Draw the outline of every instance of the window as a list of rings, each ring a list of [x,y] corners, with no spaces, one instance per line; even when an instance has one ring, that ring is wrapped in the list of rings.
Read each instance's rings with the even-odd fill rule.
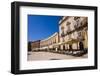
[[[65,36],[64,31],[62,31],[61,36],[62,37],[64,37]]]
[[[81,17],[74,17],[74,20],[77,20]]]
[[[80,31],[79,33],[78,31],[78,38],[80,38],[82,36]]]
[[[70,25],[71,23],[72,22],[67,22],[66,25]]]
[[[67,33],[71,31],[69,24],[67,27]]]
[[[68,37],[68,39],[71,39],[71,34],[69,34]]]
[[[64,30],[64,27],[61,27],[61,30]]]

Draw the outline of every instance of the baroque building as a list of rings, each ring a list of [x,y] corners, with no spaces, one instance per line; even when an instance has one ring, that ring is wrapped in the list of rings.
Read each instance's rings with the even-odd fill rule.
[[[40,40],[35,40],[37,41],[32,41],[28,42],[28,49],[32,51],[33,50],[38,50],[39,47],[40,49]]]
[[[59,36],[58,32],[55,32],[54,34],[47,38],[40,41],[40,48],[43,49],[51,50],[55,48],[56,48],[55,45],[56,44],[59,42]]]
[[[64,16],[59,22],[59,30],[60,42],[63,43],[60,47],[62,50],[78,50],[79,49],[80,50],[85,48],[86,50],[88,47],[88,23],[87,25],[88,21],[87,23],[87,17],[83,17],[73,16],[65,16],[67,17]]]
[[[72,55],[74,51],[81,51],[86,50],[86,54],[88,50],[88,19],[87,17],[77,16],[63,16],[59,22],[58,24],[59,32],[56,32],[52,35],[47,38],[43,39],[44,40],[39,40],[31,42],[31,44],[29,41],[29,46],[31,46],[31,50],[34,51],[45,51],[54,52],[61,53],[65,53],[69,51],[71,52],[72,50]],[[29,48],[30,50],[30,47]],[[78,56],[78,53],[77,54]]]

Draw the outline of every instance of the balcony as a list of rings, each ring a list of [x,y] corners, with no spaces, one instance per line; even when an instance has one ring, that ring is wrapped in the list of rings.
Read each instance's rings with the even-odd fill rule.
[[[74,26],[74,29],[77,29],[75,30],[80,29],[87,26],[87,18],[82,19],[84,20],[77,20]]]
[[[84,28],[85,26],[86,28],[86,21],[85,23],[82,21],[74,25],[74,30],[80,30]]]
[[[81,26],[87,26],[87,18],[84,18],[82,22],[81,20]]]
[[[80,41],[83,41],[84,39],[84,37],[83,36],[79,36],[76,38]]]

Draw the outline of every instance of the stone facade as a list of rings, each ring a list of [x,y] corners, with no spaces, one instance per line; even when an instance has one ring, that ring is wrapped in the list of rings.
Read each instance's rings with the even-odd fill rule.
[[[49,37],[40,41],[40,45],[41,49],[44,48],[52,49],[56,47],[53,46],[59,42],[59,35],[57,31],[56,33],[55,33]]]
[[[40,48],[40,40],[35,40],[37,41],[33,41],[29,42],[29,45],[31,49],[31,51],[36,50],[39,48]]]
[[[81,49],[83,47],[84,48],[88,48],[88,44],[87,46],[88,42],[88,26],[87,22],[88,24],[87,20],[88,21],[87,17],[80,17],[76,16],[78,17],[74,16],[65,16],[67,17],[63,17],[59,22],[59,30],[60,42],[63,43],[61,42],[65,42],[67,43],[60,46],[62,50],[63,49],[64,50],[65,49],[69,49],[67,50],[74,49]]]
[[[57,51],[61,53],[61,51],[79,50],[88,49],[88,19],[87,17],[83,17],[79,16],[81,17],[75,16],[64,16],[59,22],[58,28],[59,26],[59,32],[56,32],[52,35],[47,38],[44,38],[46,39],[31,42],[31,49],[33,50],[37,50],[39,51],[44,50],[48,51],[53,50],[54,53],[54,51],[58,52]]]

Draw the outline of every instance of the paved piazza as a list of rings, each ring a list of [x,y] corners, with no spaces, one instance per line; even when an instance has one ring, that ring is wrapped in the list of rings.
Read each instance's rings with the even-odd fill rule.
[[[69,55],[61,54],[48,52],[28,52],[28,61],[37,60],[56,60],[69,59],[81,59],[89,57],[88,56],[87,54],[83,56],[79,57],[77,57]]]

